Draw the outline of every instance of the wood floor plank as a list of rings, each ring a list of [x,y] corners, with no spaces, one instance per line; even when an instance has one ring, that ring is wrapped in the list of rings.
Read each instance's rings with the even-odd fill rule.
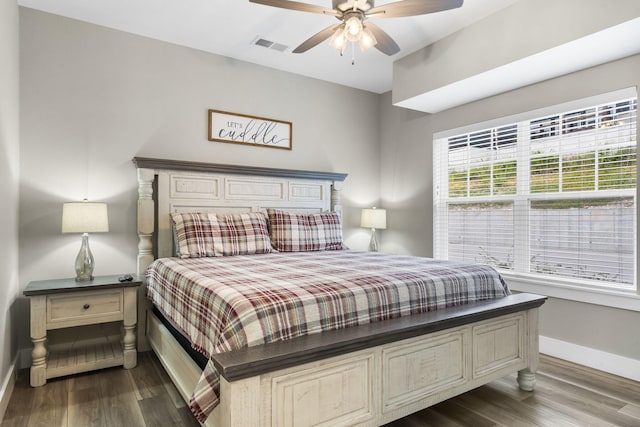
[[[528,393],[529,397],[520,401],[521,405],[525,405],[535,409],[541,413],[544,417],[535,425],[553,427],[560,426],[583,427],[587,425],[597,425],[592,423],[585,423],[580,416],[577,416],[578,412],[572,413],[568,408],[560,406],[548,405],[542,400],[537,400],[533,403],[535,398],[540,397],[541,391],[535,391],[532,393]],[[589,418],[591,421],[595,422],[598,420]]]
[[[177,411],[173,405],[168,394],[164,394],[146,398],[139,402],[144,421],[146,426],[191,426],[196,427],[200,425],[190,412],[186,412]]]
[[[126,370],[121,368],[112,368],[103,370],[99,378],[100,391],[102,398],[103,408],[112,425],[119,426],[133,425],[138,426],[144,426],[144,419]]]
[[[127,370],[135,393],[138,400],[146,399],[166,393],[165,384],[164,380],[158,372],[153,363],[151,352],[146,352],[138,354],[138,363],[135,368]]]
[[[419,419],[416,417],[412,417],[410,418],[404,419],[392,422],[384,425],[383,427],[425,427],[424,422]]]
[[[177,389],[173,384],[169,376],[163,367],[159,359],[151,352],[146,352],[151,355],[152,355],[151,360],[152,364],[166,391],[169,395],[173,403],[175,408],[180,409],[182,413],[185,410],[190,413],[187,403],[182,397],[180,393]]]
[[[493,383],[472,391],[470,394],[477,397],[487,404],[492,404],[498,407],[501,411],[516,415],[522,420],[529,425],[534,425],[542,427],[577,427],[576,423],[562,417],[558,416],[557,412],[543,406],[532,406],[521,403],[526,399],[521,401],[513,400],[493,387]],[[532,392],[526,392],[530,397]]]
[[[608,396],[622,401],[640,406],[640,383],[627,379],[586,367],[577,365],[548,356],[541,356],[543,362],[539,371],[540,374],[550,376],[586,389],[595,390],[600,394]]]
[[[539,379],[536,386],[536,391],[540,390],[542,395],[546,398],[563,406],[577,409],[582,413],[590,416],[597,420],[602,424],[609,422],[618,426],[638,427],[637,420],[633,420],[632,418],[618,412],[621,408],[625,406],[623,402],[587,389],[581,388],[572,384],[565,383],[555,378],[539,375]]]
[[[638,421],[639,426],[640,424],[640,406],[637,406],[632,404],[628,404],[620,410],[620,413],[624,414],[631,417],[636,418]]]
[[[105,412],[99,385],[98,378],[102,373],[99,371],[90,373],[72,376],[68,378],[69,385],[68,412],[69,424],[73,426],[86,426],[99,427],[108,425],[107,413]]]
[[[470,412],[464,409],[461,405],[457,403],[455,399],[450,399],[430,408],[435,412],[439,413],[456,422],[461,426],[488,427],[495,427],[496,423],[485,417],[481,414]]]
[[[171,401],[176,409],[182,410],[190,411],[188,404],[182,397],[182,396],[171,382],[167,382],[169,383],[164,383],[166,393],[169,395]]]
[[[385,427],[463,427],[459,423],[447,416],[427,408],[414,416],[407,420],[399,420],[385,425]]]
[[[578,427],[588,426],[609,427],[615,427],[618,425],[601,418],[596,417],[584,412],[580,409],[566,404],[566,402],[558,402],[554,399],[536,390],[529,399],[522,402],[532,405],[530,406],[546,407],[563,415],[563,417],[568,417]]]
[[[456,402],[463,408],[474,413],[485,417],[499,425],[503,426],[518,427],[529,427],[534,424],[520,413],[513,413],[505,410],[503,402],[488,402],[482,398],[478,397],[478,393],[474,394],[470,393],[466,393],[456,398]]]
[[[46,386],[38,387],[32,389],[32,413],[29,419],[28,426],[31,427],[67,427],[67,421],[68,395],[67,382],[63,379],[54,379],[47,382]]]

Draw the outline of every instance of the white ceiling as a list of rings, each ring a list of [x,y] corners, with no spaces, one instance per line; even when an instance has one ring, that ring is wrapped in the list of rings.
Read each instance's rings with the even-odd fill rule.
[[[401,52],[389,58],[375,49],[363,53],[356,49],[355,65],[351,65],[351,53],[349,48],[343,58],[325,42],[302,54],[292,54],[292,50],[315,33],[337,22],[334,17],[280,9],[251,3],[246,0],[18,0],[19,5],[23,6],[213,53],[381,94],[392,89],[392,62],[516,2],[518,0],[465,0],[461,8],[433,14],[407,18],[379,19],[375,23],[388,33],[400,46]],[[289,47],[283,52],[254,45],[256,38],[263,38]],[[309,0],[308,3],[331,8],[331,0]],[[379,0],[376,5],[390,3],[396,0]]]

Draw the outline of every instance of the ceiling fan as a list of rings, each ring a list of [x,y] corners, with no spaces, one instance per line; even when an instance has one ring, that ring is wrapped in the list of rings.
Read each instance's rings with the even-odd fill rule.
[[[270,6],[287,9],[335,16],[340,22],[324,29],[311,37],[294,49],[292,53],[303,53],[331,37],[330,44],[342,54],[348,42],[358,43],[362,51],[374,46],[383,53],[390,56],[399,52],[400,48],[394,40],[381,28],[366,19],[371,18],[390,18],[414,16],[438,12],[453,9],[462,6],[464,0],[409,0],[399,1],[375,7],[374,0],[332,0],[333,9],[329,9],[316,5],[287,0],[249,0],[249,2]]]

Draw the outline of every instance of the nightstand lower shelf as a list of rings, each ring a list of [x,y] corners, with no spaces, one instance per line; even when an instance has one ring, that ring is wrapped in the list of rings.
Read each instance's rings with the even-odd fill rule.
[[[51,348],[47,358],[46,373],[46,378],[49,379],[67,375],[79,373],[116,366],[120,366],[124,364],[124,354],[122,345],[120,341],[120,337],[110,337],[106,342],[98,342],[76,343],[70,348]]]

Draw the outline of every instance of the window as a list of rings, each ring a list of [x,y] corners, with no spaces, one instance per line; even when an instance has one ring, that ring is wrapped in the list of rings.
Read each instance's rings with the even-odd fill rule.
[[[585,105],[566,111],[559,111],[506,124],[436,139],[434,146],[434,255],[439,258],[492,264],[504,273],[551,281],[567,281],[584,287],[636,290],[636,144],[637,96],[594,105]]]

